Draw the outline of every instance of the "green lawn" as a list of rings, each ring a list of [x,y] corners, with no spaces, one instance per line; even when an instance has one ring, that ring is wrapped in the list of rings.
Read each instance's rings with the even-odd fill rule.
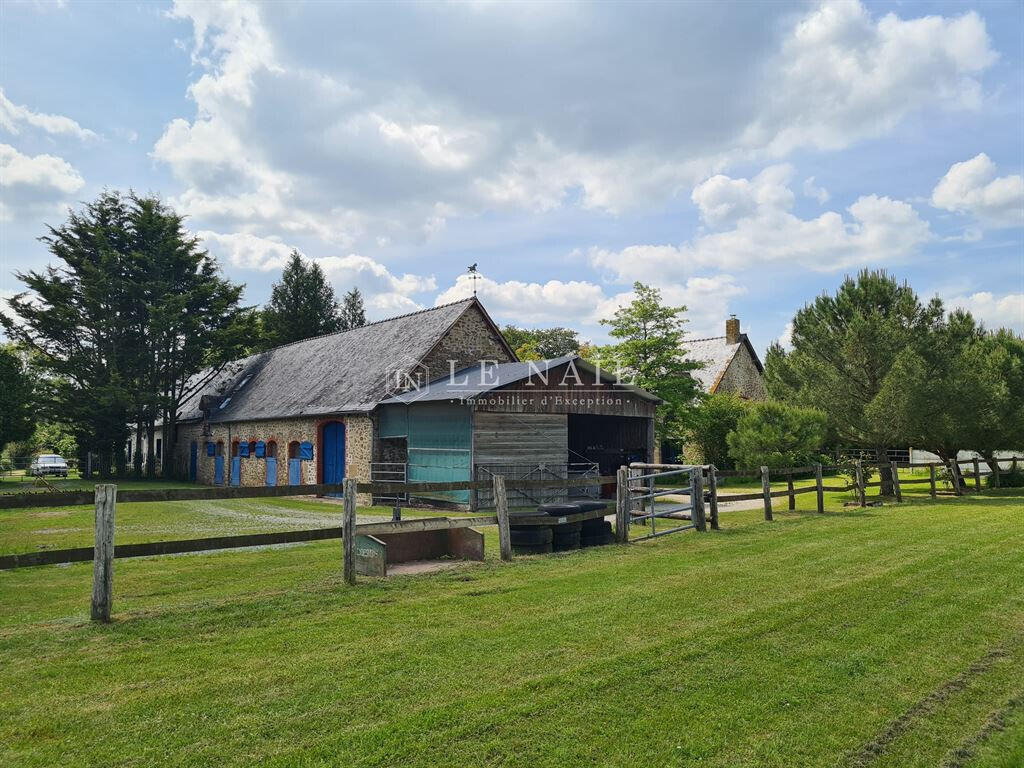
[[[735,766],[1020,766],[1024,740],[1024,497],[1005,493],[842,510],[839,495],[829,497],[829,514],[787,513],[779,499],[774,523],[764,523],[759,510],[730,512],[717,534],[682,533],[642,544],[496,562],[494,534],[487,532],[488,562],[445,573],[341,585],[340,541],[246,551],[116,561],[114,625],[95,626],[86,621],[91,577],[89,564],[0,571],[0,765],[268,765]],[[136,516],[140,534],[158,521],[120,507],[118,522]],[[5,550],[13,512],[4,511],[0,533]],[[41,534],[21,528],[22,544]],[[288,501],[296,512],[317,502]]]
[[[37,484],[35,478],[27,476],[7,476],[0,478],[0,494],[44,492],[50,490],[49,485],[59,491],[92,490],[98,482],[107,482],[101,480],[93,479],[89,480],[83,479],[78,475],[77,471],[73,471],[68,479],[49,477],[45,479],[47,485]],[[195,483],[171,480],[147,480],[119,479],[113,481],[119,488],[130,489],[149,489],[188,488],[195,487]]]

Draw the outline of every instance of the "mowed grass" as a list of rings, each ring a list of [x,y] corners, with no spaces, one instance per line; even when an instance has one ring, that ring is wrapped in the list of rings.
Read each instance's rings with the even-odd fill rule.
[[[88,564],[0,572],[0,765],[241,765],[762,766],[1018,766],[1024,731],[1024,498],[1007,492],[846,511],[830,496],[829,513],[785,512],[782,499],[770,524],[755,510],[725,513],[720,533],[680,533],[642,544],[496,562],[490,532],[487,563],[443,573],[341,584],[340,541],[227,553],[116,561],[114,624],[98,627],[86,621],[92,569]]]

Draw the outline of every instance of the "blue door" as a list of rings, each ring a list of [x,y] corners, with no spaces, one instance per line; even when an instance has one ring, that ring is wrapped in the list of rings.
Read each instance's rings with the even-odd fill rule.
[[[233,486],[240,486],[240,468],[241,464],[240,457],[236,456],[232,457],[230,477],[230,484]]]
[[[327,484],[342,483],[344,479],[345,467],[345,428],[343,423],[337,422],[331,422],[323,427],[323,443],[321,454],[323,465],[323,482]],[[327,495],[334,496],[343,496],[342,492],[338,491]]]
[[[300,485],[301,471],[301,460],[297,458],[290,458],[288,464],[288,481],[289,485]]]
[[[190,445],[189,481],[195,482],[197,478],[198,447],[196,441],[192,441]]]
[[[266,486],[276,486],[277,482],[277,460],[273,457],[268,457],[266,460]]]
[[[214,481],[216,485],[224,485],[224,457],[218,454],[215,458]]]

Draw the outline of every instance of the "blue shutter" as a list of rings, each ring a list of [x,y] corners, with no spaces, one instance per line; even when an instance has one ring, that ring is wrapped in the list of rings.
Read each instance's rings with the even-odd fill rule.
[[[313,460],[313,444],[307,441],[301,443],[299,449],[299,458],[302,460]]]
[[[215,456],[215,444],[211,442],[206,442],[206,454],[211,457]]]
[[[242,442],[239,446],[239,457],[247,457],[250,455],[249,442]]]
[[[257,441],[255,448],[255,456],[258,458],[264,458],[266,454],[266,446],[264,441]]]

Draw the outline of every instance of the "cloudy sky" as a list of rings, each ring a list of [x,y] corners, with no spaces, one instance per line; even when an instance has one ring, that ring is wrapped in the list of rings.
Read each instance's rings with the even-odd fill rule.
[[[690,331],[721,335],[727,313],[736,313],[760,350],[782,336],[795,309],[860,267],[882,267],[910,280],[919,293],[970,308],[988,323],[1024,329],[1024,15],[1022,3],[798,3],[506,4],[500,3],[334,4],[325,2],[118,4],[4,0],[0,11],[0,295],[19,290],[12,271],[41,267],[49,257],[36,238],[71,206],[107,188],[157,193],[181,212],[233,279],[247,284],[246,301],[261,304],[292,247],[321,263],[339,292],[358,285],[374,319],[467,296],[466,265],[479,263],[481,299],[498,321],[570,326],[602,341],[601,325],[638,279],[659,286],[669,300],[689,306]]]

